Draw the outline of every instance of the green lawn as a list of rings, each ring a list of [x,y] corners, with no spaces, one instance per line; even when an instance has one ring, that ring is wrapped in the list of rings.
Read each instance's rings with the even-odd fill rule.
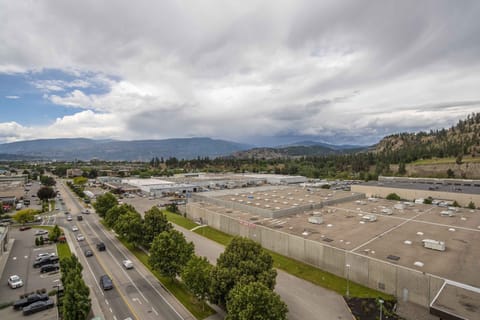
[[[342,295],[346,295],[347,280],[343,278],[321,270],[305,263],[295,260],[271,251],[266,250],[273,258],[275,267],[295,276],[336,292]],[[394,300],[393,296],[380,292],[350,281],[349,284],[350,297],[370,297],[374,298],[381,297],[388,300]],[[216,242],[226,246],[231,240],[233,236],[210,227],[203,227],[193,231],[196,233]],[[170,222],[177,224],[183,227],[191,229],[198,225],[180,215],[166,212],[168,218]]]
[[[60,259],[69,257],[71,256],[71,252],[67,243],[58,243],[56,244],[57,248],[58,255]]]
[[[152,272],[155,276],[177,299],[198,319],[203,319],[215,313],[215,311],[209,307],[206,303],[199,302],[195,297],[191,295],[187,289],[182,283],[177,280],[172,280],[169,278],[161,276],[158,272],[154,270],[149,266],[148,259],[148,255],[143,251],[133,246],[129,243],[122,239],[118,238],[123,244],[127,248]]]
[[[411,165],[415,165],[446,164],[455,164],[457,158],[453,157],[449,157],[447,158],[439,158],[425,159],[417,160],[411,163]],[[468,156],[470,157],[463,157],[462,162],[469,163],[480,163],[480,157],[472,157]]]

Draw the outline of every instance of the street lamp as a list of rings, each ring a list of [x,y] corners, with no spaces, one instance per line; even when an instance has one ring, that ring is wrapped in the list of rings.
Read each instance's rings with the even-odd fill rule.
[[[382,312],[384,300],[380,299],[379,298],[380,308],[380,318],[378,319],[382,320]]]
[[[348,299],[349,297],[349,293],[350,295],[349,288],[349,276],[350,264],[346,264],[347,272],[347,286],[346,295]]]

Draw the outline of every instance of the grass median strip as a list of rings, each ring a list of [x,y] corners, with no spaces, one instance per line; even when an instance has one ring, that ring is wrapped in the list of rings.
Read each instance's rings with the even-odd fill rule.
[[[347,280],[343,278],[301,262],[279,254],[269,250],[263,249],[272,255],[275,267],[295,276],[320,286],[336,292],[342,295],[346,295]],[[368,297],[373,298],[381,297],[388,300],[394,300],[393,296],[380,292],[350,281],[349,286],[350,296],[364,298]],[[216,242],[226,246],[231,240],[233,236],[207,226],[196,230],[194,232]],[[180,215],[169,212],[165,212],[169,221],[185,228],[191,229],[197,225],[192,221]]]

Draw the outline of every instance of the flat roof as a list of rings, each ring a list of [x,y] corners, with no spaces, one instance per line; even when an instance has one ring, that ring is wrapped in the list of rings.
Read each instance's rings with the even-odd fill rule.
[[[441,290],[436,298],[432,303],[430,309],[430,313],[441,317],[446,320],[449,319],[459,320],[468,319],[478,319],[480,312],[480,291],[474,290],[470,290],[467,288],[447,283]]]
[[[480,185],[474,184],[467,185],[458,183],[451,182],[445,183],[440,182],[434,183],[433,181],[430,183],[412,182],[382,181],[371,181],[358,184],[360,185],[395,188],[406,189],[420,190],[444,192],[469,194],[480,195]]]

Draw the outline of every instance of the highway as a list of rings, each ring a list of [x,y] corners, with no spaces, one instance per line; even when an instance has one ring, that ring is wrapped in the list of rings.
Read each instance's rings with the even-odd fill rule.
[[[121,320],[129,318],[141,320],[145,319],[168,320],[194,319],[192,315],[167,292],[153,275],[135,258],[111,233],[106,231],[100,224],[97,214],[80,214],[83,207],[67,187],[57,180],[57,186],[64,200],[66,206],[72,214],[74,221],[66,221],[65,207],[57,217],[57,223],[63,227],[73,241],[77,255],[84,268],[85,280],[98,301],[101,309],[106,319]],[[99,277],[104,274],[108,274],[114,283],[114,290],[102,291],[98,282]],[[122,262],[125,258],[134,262],[134,268],[129,270],[123,269]],[[106,251],[98,251],[95,245],[100,242],[105,243]],[[79,233],[83,234],[87,240],[78,242],[75,237]],[[84,252],[88,248],[95,254],[91,257],[85,257]],[[78,226],[79,231],[74,233],[70,230],[73,225]],[[83,221],[77,221],[77,215],[83,216]]]

